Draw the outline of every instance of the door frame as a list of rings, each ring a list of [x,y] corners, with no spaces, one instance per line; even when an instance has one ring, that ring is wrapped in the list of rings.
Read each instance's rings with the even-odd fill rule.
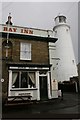
[[[40,75],[39,77],[39,81],[40,93],[40,98],[41,100],[45,100],[48,99],[48,89],[47,84],[48,86],[47,81],[47,75]],[[43,87],[42,89],[41,85],[42,87],[42,82],[44,86],[45,83],[45,88]],[[45,78],[44,79],[44,77],[45,77]],[[44,94],[43,95],[43,93],[44,93]]]
[[[48,71],[47,70],[46,74],[39,74],[39,78],[41,76],[46,76],[47,78],[47,89],[48,95],[48,99],[51,99],[51,91],[50,78],[50,73],[52,72]],[[40,87],[38,85],[39,91],[39,99],[40,97]],[[39,80],[38,78],[38,82],[39,84]]]

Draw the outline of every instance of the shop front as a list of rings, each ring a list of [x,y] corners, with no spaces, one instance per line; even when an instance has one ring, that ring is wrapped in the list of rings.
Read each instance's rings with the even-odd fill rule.
[[[24,65],[12,65],[8,64],[9,74],[9,83],[8,96],[25,96],[30,95],[32,96],[31,100],[40,100],[51,99],[51,93],[50,74],[49,69],[50,71],[50,65],[26,65],[26,63],[24,67]]]

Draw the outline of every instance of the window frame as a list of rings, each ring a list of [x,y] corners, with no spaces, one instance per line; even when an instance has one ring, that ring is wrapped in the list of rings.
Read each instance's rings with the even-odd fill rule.
[[[32,60],[32,53],[31,48],[32,50],[32,44],[31,43],[21,42],[20,43],[20,60],[30,60],[28,61]],[[26,45],[24,46],[29,45],[29,50],[24,51],[26,50],[22,50],[22,46],[24,45]],[[27,55],[27,54],[29,54],[28,58]],[[25,47],[24,49],[26,49]],[[24,54],[24,55],[23,56],[23,54]],[[26,56],[26,57],[25,58],[25,56]]]
[[[61,23],[65,22],[63,23],[66,23],[66,18],[63,16],[59,16],[59,22]]]
[[[36,89],[36,72],[35,71],[15,71],[16,70],[12,71],[12,76],[13,76],[13,73],[18,73],[19,76],[18,85],[19,87],[13,87],[14,86],[13,84],[11,86],[12,89]],[[23,72],[24,73],[24,72],[27,73],[26,75],[28,78],[27,80],[28,80],[27,82],[28,87],[21,87],[21,84],[22,84],[22,78],[21,77]],[[35,81],[34,81],[34,87],[29,87],[30,84],[29,84],[29,76],[28,76],[28,73],[34,73]],[[13,77],[12,77],[12,81],[13,81]],[[13,83],[13,82],[12,83]]]

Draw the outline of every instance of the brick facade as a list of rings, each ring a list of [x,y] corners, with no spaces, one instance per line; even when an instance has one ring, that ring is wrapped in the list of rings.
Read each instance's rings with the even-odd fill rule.
[[[12,43],[12,61],[11,62],[27,63],[25,62],[29,63],[36,63],[45,64],[49,64],[49,60],[48,55],[49,57],[48,50],[48,43],[43,41],[28,40],[13,39],[8,40]],[[26,61],[22,60],[24,61],[20,60],[20,42],[29,43],[31,43],[32,48],[31,49],[31,54],[32,60],[30,61]],[[5,56],[5,55],[3,52],[3,59]],[[3,50],[4,53],[6,51]],[[3,40],[4,42],[4,39]]]
[[[51,77],[50,66],[51,68],[49,57],[50,59],[49,52],[49,44],[50,42],[55,43],[57,40],[57,38],[53,38],[52,33],[54,32],[50,31],[49,31],[51,35],[52,36],[48,35],[48,31],[47,30],[33,29],[25,28],[14,26],[10,26],[8,31],[8,27],[6,25],[2,25],[3,28],[1,32],[0,40],[2,44],[1,45],[2,49],[1,53],[2,51],[2,77],[1,77],[4,82],[2,82],[2,99],[3,101],[7,100],[5,98],[17,96],[25,94],[25,95],[29,94],[32,96],[31,100],[40,100],[46,97],[46,99],[51,99]],[[24,30],[26,30],[25,29],[29,31],[33,30],[33,33],[23,33],[19,31]],[[44,95],[42,94],[43,92],[44,90]],[[5,27],[6,29],[5,31],[4,29]],[[14,30],[15,28],[16,30],[16,31]],[[8,33],[9,31],[9,35]],[[44,87],[41,87],[42,86]]]
[[[15,39],[13,40],[12,38],[11,42],[12,40],[13,47],[12,58],[14,62],[27,63],[25,62],[30,63],[34,63],[32,64],[37,63],[41,63],[39,64],[43,63],[46,64],[44,63],[48,64],[49,63],[48,56],[48,43],[39,41],[31,40],[25,40]],[[26,61],[22,60],[24,61],[20,60],[20,42],[29,43],[31,43],[32,48],[31,49],[31,54],[32,60],[30,61]]]
[[[5,57],[5,50],[7,49],[3,49],[2,52],[3,53],[2,58],[3,58],[2,63],[2,77],[4,78],[5,82],[3,82],[3,87],[2,91],[5,93],[7,91],[8,85],[8,81],[9,83],[8,78],[9,80],[8,73],[9,75],[8,71],[8,67],[6,63],[10,62],[13,63],[17,63],[21,64],[19,63],[24,64],[22,63],[31,64],[49,64],[49,57],[48,46],[48,42],[43,41],[39,41],[38,39],[38,41],[31,39],[33,40],[24,39],[12,38],[8,40],[12,43],[12,47],[11,49],[13,50],[8,50],[8,52],[12,52],[11,53],[11,54],[9,53],[7,54],[9,55],[13,54],[12,55],[11,59],[12,58],[13,59],[6,60]],[[30,61],[26,60],[20,60],[20,42],[29,43],[30,43],[32,47],[31,48],[31,59]],[[7,39],[3,38],[2,43]]]

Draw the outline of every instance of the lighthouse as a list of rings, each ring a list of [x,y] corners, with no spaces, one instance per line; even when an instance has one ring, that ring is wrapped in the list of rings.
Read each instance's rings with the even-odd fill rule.
[[[66,17],[64,15],[60,15],[58,16],[54,19],[55,21],[55,25],[53,29],[54,34],[55,35],[53,36],[58,38],[58,40],[55,44],[51,43],[53,44],[49,44],[50,60],[50,64],[52,64],[51,71],[51,79],[55,79],[62,82],[63,81],[69,81],[71,77],[74,77],[78,76],[76,63],[74,54],[72,41],[70,31],[70,27],[67,23],[66,21]]]

